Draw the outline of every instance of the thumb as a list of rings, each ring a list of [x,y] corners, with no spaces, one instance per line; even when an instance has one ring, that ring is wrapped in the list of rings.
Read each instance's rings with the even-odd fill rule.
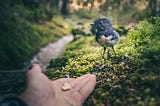
[[[27,73],[27,88],[34,87],[38,87],[36,88],[43,86],[44,82],[49,82],[49,80],[41,71],[41,69],[39,65],[37,64],[32,64],[31,68],[30,69]]]
[[[35,77],[40,74],[42,74],[41,71],[41,69],[39,65],[37,64],[32,64],[29,68],[29,69],[27,73],[27,78],[30,78]]]
[[[37,102],[37,99],[38,101],[40,96],[41,97],[42,97],[47,93],[43,91],[47,91],[49,88],[50,82],[48,78],[41,72],[41,69],[39,65],[37,64],[32,64],[31,68],[28,71],[26,75],[27,79],[26,80],[26,87],[24,91],[25,92],[23,92],[18,96],[27,103],[28,103],[29,106],[32,105],[30,106],[35,106],[35,104],[35,100],[37,103],[40,103],[38,102],[40,101]],[[40,106],[37,104],[37,105],[36,106]]]

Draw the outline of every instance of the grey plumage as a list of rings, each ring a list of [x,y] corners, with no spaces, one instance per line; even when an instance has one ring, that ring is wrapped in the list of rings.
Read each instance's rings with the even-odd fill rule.
[[[117,31],[116,33],[116,31],[113,27],[111,21],[106,18],[100,18],[96,20],[95,20],[93,24],[92,25],[92,29],[91,29],[93,33],[97,36],[95,38],[98,43],[102,46],[104,47],[104,51],[102,57],[103,59],[104,57],[104,55],[107,47],[112,47],[113,50],[116,56],[116,54],[114,49],[114,45],[118,42],[119,38],[119,35]]]

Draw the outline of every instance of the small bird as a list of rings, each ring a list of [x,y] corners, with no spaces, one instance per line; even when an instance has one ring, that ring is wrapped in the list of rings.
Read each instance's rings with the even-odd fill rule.
[[[104,55],[106,51],[107,46],[108,47],[112,47],[113,51],[116,57],[115,49],[114,51],[114,45],[118,42],[119,38],[119,35],[117,31],[116,33],[116,31],[113,27],[111,21],[106,18],[98,18],[100,19],[96,19],[92,25],[91,23],[92,27],[91,30],[93,34],[97,35],[95,37],[95,38],[98,43],[102,46],[104,47],[104,50],[102,56],[103,60],[104,59]]]

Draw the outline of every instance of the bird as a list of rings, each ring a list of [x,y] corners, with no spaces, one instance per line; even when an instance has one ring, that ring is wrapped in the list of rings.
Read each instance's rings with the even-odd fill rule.
[[[102,56],[102,59],[104,59],[104,57],[106,50],[107,47],[111,47],[116,57],[116,53],[114,49],[114,45],[119,41],[119,33],[113,28],[112,23],[109,19],[105,18],[99,18],[95,20],[94,21],[91,25],[91,32],[95,35],[95,39],[104,49]],[[109,50],[108,51],[109,53]]]

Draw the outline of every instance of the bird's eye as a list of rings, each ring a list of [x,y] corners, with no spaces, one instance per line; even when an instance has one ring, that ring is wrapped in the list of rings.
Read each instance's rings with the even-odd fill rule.
[[[100,22],[100,25],[103,25],[103,22]]]

